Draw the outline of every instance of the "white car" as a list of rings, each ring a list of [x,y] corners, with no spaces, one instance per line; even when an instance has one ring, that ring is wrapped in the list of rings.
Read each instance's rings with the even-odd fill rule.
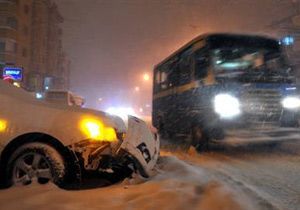
[[[159,140],[156,134],[153,134],[144,122],[134,117],[129,117],[128,126],[128,131],[122,120],[118,117],[94,110],[67,106],[39,101],[23,90],[15,87],[5,82],[0,81],[0,181],[2,185],[7,187],[14,184],[21,185],[26,185],[33,182],[44,183],[51,181],[61,187],[66,183],[80,180],[83,172],[90,170],[112,172],[123,168],[130,167],[146,177],[150,174],[157,161],[159,154]]]

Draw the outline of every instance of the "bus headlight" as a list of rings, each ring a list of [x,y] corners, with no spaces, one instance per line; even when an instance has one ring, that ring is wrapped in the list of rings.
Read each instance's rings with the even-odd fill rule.
[[[297,97],[287,97],[283,99],[282,102],[283,107],[287,109],[295,109],[300,108],[300,99]]]
[[[214,109],[216,113],[220,115],[221,118],[231,118],[236,116],[240,114],[241,110],[240,109],[240,104],[239,100],[235,97],[231,95],[227,94],[218,94],[220,95],[216,95],[214,99]]]

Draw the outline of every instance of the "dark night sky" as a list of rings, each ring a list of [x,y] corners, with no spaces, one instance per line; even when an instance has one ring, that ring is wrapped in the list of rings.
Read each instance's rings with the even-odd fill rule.
[[[250,32],[255,33],[259,32],[272,21],[285,17],[293,12],[292,0],[56,0],[61,12],[65,19],[63,26],[64,36],[64,47],[72,62],[71,89],[87,98],[87,106],[100,107],[97,103],[97,98],[102,97],[107,101],[109,96],[111,101],[118,100],[128,104],[134,95],[132,94],[134,86],[142,84],[141,75],[145,72],[151,72],[153,66],[169,54],[194,37],[199,34],[212,31],[233,32]],[[143,97],[150,98],[150,84],[144,84],[141,89],[147,89]]]

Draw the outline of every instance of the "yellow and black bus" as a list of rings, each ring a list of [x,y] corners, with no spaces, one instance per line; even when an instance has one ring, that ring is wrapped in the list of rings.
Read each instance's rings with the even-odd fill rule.
[[[227,132],[243,128],[249,131],[251,127],[256,129],[262,126],[279,127],[298,126],[298,111],[300,107],[300,99],[298,95],[298,89],[290,66],[283,52],[280,42],[275,39],[262,36],[233,34],[206,34],[196,38],[155,66],[153,84],[153,111],[152,116],[153,124],[164,138],[174,139],[178,137],[192,139],[193,144],[203,147],[210,139],[223,139]]]

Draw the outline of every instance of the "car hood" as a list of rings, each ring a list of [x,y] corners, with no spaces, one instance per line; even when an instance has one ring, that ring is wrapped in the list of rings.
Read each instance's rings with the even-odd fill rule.
[[[70,106],[61,104],[57,104],[52,102],[48,102],[41,100],[37,99],[30,93],[20,88],[18,88],[8,83],[1,80],[0,81],[0,91],[1,89],[0,95],[6,95],[10,97],[12,97],[17,100],[21,103],[30,104],[37,106],[42,106],[49,109],[54,109],[70,113],[87,115],[90,116],[95,116],[101,119],[105,124],[114,128],[120,133],[126,132],[126,126],[122,119],[116,116],[109,115],[108,113],[101,111],[90,109],[73,106]]]

